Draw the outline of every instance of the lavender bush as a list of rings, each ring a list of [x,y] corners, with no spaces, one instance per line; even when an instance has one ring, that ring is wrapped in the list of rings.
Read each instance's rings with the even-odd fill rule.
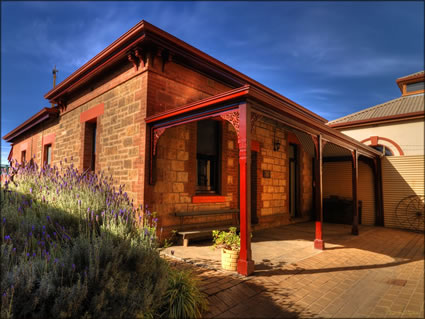
[[[117,190],[111,185],[112,179],[101,174],[79,173],[73,164],[39,168],[35,165],[14,163],[8,173],[2,174],[1,192],[1,287],[1,318],[37,318],[56,317],[60,318],[79,317],[155,317],[159,311],[158,307],[166,294],[169,268],[166,262],[159,257],[156,233],[156,218],[144,207],[135,208],[121,186]]]

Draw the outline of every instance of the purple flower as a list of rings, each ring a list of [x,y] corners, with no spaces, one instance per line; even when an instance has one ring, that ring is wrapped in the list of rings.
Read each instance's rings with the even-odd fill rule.
[[[31,255],[28,253],[25,255],[28,257]]]
[[[30,188],[30,192],[32,195],[33,190],[34,189]]]
[[[73,262],[72,266],[72,269],[75,270],[75,264]]]
[[[4,238],[6,241],[11,239],[12,238],[8,235],[7,234]]]

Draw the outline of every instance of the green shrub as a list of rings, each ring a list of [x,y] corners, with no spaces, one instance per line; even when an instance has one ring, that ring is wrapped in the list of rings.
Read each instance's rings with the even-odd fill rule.
[[[230,227],[228,233],[227,231],[223,231],[215,230],[212,232],[213,240],[213,248],[222,248],[230,250],[235,250],[239,251],[240,249],[240,237],[237,233],[236,230],[237,231],[236,227]]]
[[[170,268],[168,276],[168,287],[164,296],[163,297],[161,317],[166,318],[200,318],[203,311],[207,309],[205,296],[199,290],[197,281],[196,281],[191,273],[187,271]]]

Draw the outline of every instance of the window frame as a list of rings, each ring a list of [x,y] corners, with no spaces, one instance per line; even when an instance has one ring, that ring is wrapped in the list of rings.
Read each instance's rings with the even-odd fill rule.
[[[43,147],[43,164],[51,165],[52,161],[53,149],[53,147],[52,143],[45,143]],[[49,161],[48,150],[50,147],[50,163]]]
[[[390,149],[391,148],[387,146],[382,144],[377,144],[375,145],[371,145],[371,147],[379,151],[381,151],[381,150],[376,147],[383,147],[382,152],[384,155],[385,156],[394,156],[394,152]],[[388,155],[386,154],[386,151],[388,151],[391,153]]]

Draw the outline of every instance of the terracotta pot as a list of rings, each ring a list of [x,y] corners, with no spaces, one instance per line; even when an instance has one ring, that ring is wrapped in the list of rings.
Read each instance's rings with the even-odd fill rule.
[[[232,250],[228,250],[223,248],[221,251],[222,263],[222,268],[226,270],[236,271],[237,269],[237,263],[239,256],[239,251]]]

